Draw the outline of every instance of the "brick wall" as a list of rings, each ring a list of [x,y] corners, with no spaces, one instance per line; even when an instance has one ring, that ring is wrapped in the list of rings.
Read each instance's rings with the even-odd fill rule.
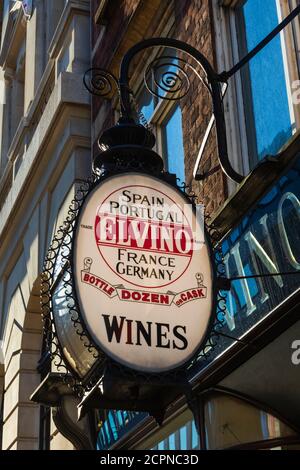
[[[175,15],[175,28],[173,37],[189,43],[203,53],[213,65],[214,63],[214,47],[212,39],[212,21],[210,7],[210,0],[157,0],[154,6],[155,0],[110,0],[106,15],[107,26],[100,47],[95,56],[93,66],[108,67],[114,60],[116,68],[123,53],[134,43],[146,37],[157,35],[155,13],[155,8],[161,17],[158,6],[162,9],[173,3]],[[207,178],[202,182],[193,181],[192,172],[201,142],[212,113],[211,99],[208,92],[197,76],[190,72],[189,77],[191,86],[188,94],[180,102],[182,113],[186,174],[186,181],[192,185],[192,189],[199,195],[199,199],[204,203],[209,214],[215,212],[222,204],[226,196],[226,182],[223,174],[220,169]],[[218,166],[215,132],[213,132],[207,146],[201,165],[202,171],[211,169]],[[102,119],[102,129],[107,128],[113,124],[114,118],[111,107],[98,98],[93,101],[93,115],[95,119],[101,109],[106,109],[105,115]],[[101,26],[94,24],[93,42],[95,45]],[[96,11],[99,0],[93,0],[93,10]],[[97,152],[97,147],[95,143],[93,151]],[[120,44],[122,39],[124,44]]]
[[[226,197],[225,180],[222,172],[220,169],[200,183],[192,180],[192,174],[199,148],[212,113],[211,99],[209,93],[196,75],[191,72],[189,76],[191,81],[191,85],[189,93],[181,100],[181,104],[184,140],[186,177],[187,183],[192,182],[192,188],[199,195],[199,199],[203,201],[209,214],[211,214],[219,208]],[[176,38],[188,43],[205,55],[213,66],[215,61],[213,52],[214,46],[212,39],[212,21],[209,0],[175,0],[176,28],[177,33]],[[211,169],[218,166],[216,139],[214,131],[210,138],[201,163],[201,172]]]

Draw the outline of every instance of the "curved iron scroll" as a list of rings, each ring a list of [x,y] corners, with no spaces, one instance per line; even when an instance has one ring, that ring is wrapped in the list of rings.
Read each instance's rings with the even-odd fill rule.
[[[145,49],[153,47],[168,47],[185,53],[194,59],[202,68],[206,75],[207,81],[197,74],[199,78],[208,88],[212,96],[213,108],[214,115],[211,119],[208,129],[209,134],[215,119],[218,145],[219,160],[222,171],[232,180],[239,183],[245,178],[235,171],[232,167],[228,157],[228,153],[225,122],[222,99],[221,85],[227,84],[228,80],[275,38],[278,34],[300,14],[300,6],[298,4],[284,20],[280,23],[260,42],[244,57],[228,71],[217,74],[205,56],[196,49],[184,42],[170,38],[153,38],[142,41],[131,48],[124,56],[121,65],[119,82],[113,77],[108,77],[116,82],[120,92],[121,110],[122,114],[121,121],[134,123],[133,113],[131,107],[131,91],[129,87],[129,68],[132,60],[136,54]],[[102,77],[92,81],[92,85],[97,85],[91,90],[86,76],[84,81],[85,85],[90,92],[102,96],[108,96],[102,91],[105,89],[104,82],[107,83],[108,75],[106,75],[103,83]],[[170,92],[170,88],[176,84],[174,75],[172,73],[164,83],[163,90]],[[175,86],[171,92],[171,98],[166,96],[160,96],[160,98],[167,99],[178,99]],[[188,83],[188,77],[181,66],[179,68]],[[194,70],[193,66],[180,59]],[[215,168],[205,175],[214,173]],[[201,147],[198,157],[200,159]],[[179,98],[186,95],[183,93]],[[98,69],[92,69],[94,72]]]
[[[118,87],[118,81],[116,77],[110,72],[104,69],[100,68],[89,68],[85,73],[83,80],[85,86],[88,91],[93,95],[105,97],[109,95],[113,90],[113,89]]]
[[[175,49],[179,51],[187,53],[191,57],[199,64],[205,73],[212,97],[213,111],[215,118],[219,157],[220,165],[223,171],[229,178],[238,183],[239,183],[245,178],[234,170],[229,160],[228,153],[225,122],[221,89],[221,84],[225,82],[225,79],[216,73],[207,59],[203,54],[193,47],[184,42],[170,38],[151,38],[140,42],[135,45],[127,51],[122,60],[120,70],[120,78],[119,82],[121,106],[121,120],[126,121],[134,122],[131,104],[131,94],[129,86],[129,70],[131,62],[136,55],[143,50],[153,47],[157,47],[161,46]]]

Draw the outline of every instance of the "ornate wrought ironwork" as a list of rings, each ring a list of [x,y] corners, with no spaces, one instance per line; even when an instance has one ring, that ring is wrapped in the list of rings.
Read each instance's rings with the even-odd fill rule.
[[[150,374],[129,369],[103,354],[94,343],[85,326],[79,310],[72,273],[72,243],[75,225],[80,209],[88,195],[95,186],[110,176],[109,170],[99,178],[96,174],[90,181],[83,183],[77,192],[69,208],[68,215],[65,222],[59,229],[50,247],[46,258],[42,277],[41,298],[42,315],[43,319],[45,334],[48,342],[48,346],[55,368],[65,376],[65,380],[78,396],[83,396],[84,392],[91,390],[101,379],[104,369],[117,370],[120,375],[136,379],[137,377],[145,383],[150,383],[154,380],[166,381],[172,379],[176,381],[190,374],[193,368],[200,359],[209,357],[211,351],[215,346],[218,335],[215,330],[223,324],[219,317],[226,311],[223,305],[225,299],[224,294],[219,291],[217,302],[217,317],[213,320],[214,326],[213,331],[204,348],[198,351],[187,370],[185,365],[166,373]],[[59,339],[59,333],[53,310],[52,296],[60,281],[65,284],[66,303],[70,322],[76,334],[80,339],[84,347],[89,353],[94,362],[86,375],[79,374],[77,369],[74,365],[74,359],[70,359]],[[215,252],[216,273],[218,277],[223,276],[224,268],[220,250]],[[178,186],[185,194],[194,205],[196,197],[195,193],[187,193],[188,187],[184,184]],[[160,179],[170,182],[169,173],[162,173]],[[57,262],[59,262],[61,273],[57,274]],[[210,237],[212,237],[214,229],[208,228]],[[119,171],[124,172],[123,166]],[[127,171],[131,170],[128,166]]]
[[[114,90],[114,88],[118,89],[118,81],[116,77],[110,72],[104,69],[100,68],[89,68],[85,73],[83,80],[85,86],[90,93],[96,96],[105,97],[109,96]]]
[[[120,122],[134,122],[134,114],[132,108],[132,92],[129,86],[129,69],[133,59],[137,54],[144,50],[155,47],[166,47],[186,54],[194,60],[204,72],[205,78],[201,76],[193,65],[181,58],[176,57],[176,62],[173,57],[168,55],[156,58],[147,66],[144,76],[146,86],[149,91],[161,99],[172,100],[183,98],[188,93],[190,80],[187,72],[187,68],[192,70],[210,91],[212,102],[214,119],[210,124],[210,132],[215,120],[218,148],[218,155],[221,168],[227,177],[238,183],[244,180],[244,176],[238,173],[232,166],[229,159],[222,97],[222,86],[227,83],[230,78],[255,56],[300,13],[300,4],[252,50],[239,62],[230,69],[219,74],[215,71],[205,56],[196,49],[184,42],[170,38],[151,38],[140,42],[127,51],[121,62],[119,82],[115,77],[111,77],[117,83],[120,92],[121,118]],[[88,85],[86,76],[84,81],[87,88],[92,93],[103,97],[108,96],[103,80],[103,72],[105,81],[111,74],[99,68],[100,74],[100,80],[95,79],[91,81],[95,86]],[[152,75],[153,83],[150,83],[148,78],[151,70],[154,75]],[[169,67],[174,67],[174,70],[163,70]],[[159,70],[163,73],[159,79]],[[201,180],[205,176],[201,175]]]
[[[167,47],[185,53],[195,61],[202,70],[205,78],[188,62],[180,58],[167,55],[154,60],[147,67],[145,73],[145,82],[149,92],[162,99],[176,100],[185,97],[191,84],[187,71],[192,70],[208,89],[211,95],[216,126],[220,165],[227,176],[238,183],[244,178],[233,169],[228,158],[225,122],[223,109],[221,85],[226,82],[232,72],[217,74],[207,59],[197,50],[184,42],[168,38],[152,38],[138,43],[127,52],[122,60],[119,80],[111,73],[100,68],[89,69],[84,76],[84,85],[94,96],[109,97],[116,87],[120,93],[121,115],[117,134],[112,130],[102,139],[103,151],[96,163],[100,174],[95,174],[91,180],[82,185],[71,204],[66,221],[60,228],[52,243],[47,256],[42,277],[41,300],[44,327],[50,353],[56,368],[63,371],[66,383],[81,397],[96,386],[100,384],[105,370],[117,372],[117,376],[145,384],[160,383],[182,383],[190,393],[189,382],[200,360],[208,358],[217,344],[226,311],[226,295],[224,287],[226,279],[222,253],[218,243],[220,237],[213,226],[209,227],[210,240],[217,245],[214,250],[217,282],[214,286],[215,292],[218,296],[216,303],[216,317],[212,319],[212,330],[204,343],[190,362],[166,373],[155,374],[139,372],[124,366],[104,354],[94,343],[81,317],[73,279],[72,264],[72,243],[79,212],[87,197],[94,187],[112,174],[135,170],[152,173],[162,180],[170,183],[172,177],[167,173],[162,172],[154,153],[150,150],[153,146],[150,133],[141,126],[143,132],[138,132],[132,107],[133,95],[129,86],[129,71],[132,60],[142,50],[155,47]],[[84,349],[89,355],[90,365],[85,372],[79,370],[74,359],[68,352],[60,340],[60,334],[53,309],[53,291],[59,283],[63,282],[69,321],[74,333],[80,340]],[[147,142],[146,157],[151,156],[148,167],[137,155],[137,148],[143,148]],[[195,198],[195,194],[187,194],[187,186],[183,183],[181,189],[193,204]],[[124,145],[124,135],[128,135],[131,131],[133,136],[128,145]],[[58,259],[61,264],[61,273],[56,274]],[[117,136],[120,142],[111,144]],[[148,79],[151,75],[152,83]],[[113,152],[115,156],[112,161]]]
[[[170,38],[152,38],[140,42],[127,51],[122,61],[120,69],[120,77],[119,81],[120,87],[121,117],[121,121],[129,122],[133,122],[134,119],[131,107],[129,81],[129,71],[133,58],[141,51],[149,48],[158,47],[167,47],[185,53],[193,59],[203,71],[206,77],[204,82],[211,92],[213,110],[215,117],[220,165],[222,169],[228,177],[237,182],[243,181],[243,176],[237,173],[232,167],[228,157],[226,131],[221,89],[221,85],[225,80],[216,73],[205,56],[193,47],[181,41]],[[172,78],[169,76],[169,88],[176,87],[176,81],[174,75]],[[193,65],[188,66],[194,70]],[[168,87],[164,86],[166,90]]]
[[[147,89],[151,94],[159,98],[167,100],[178,100],[184,97],[188,93],[190,86],[190,81],[187,73],[184,69],[184,65],[189,65],[187,62],[174,56],[162,56],[154,59],[147,67],[144,73],[144,82]],[[183,66],[178,62],[183,62]]]
[[[226,81],[242,68],[246,64],[262,50],[266,46],[292,21],[299,15],[300,11],[300,5],[299,5],[280,23],[260,42],[241,60],[236,64],[228,71],[223,71],[219,76],[221,81]]]
[[[83,183],[77,192],[69,208],[68,215],[63,225],[59,227],[57,233],[54,237],[47,254],[42,275],[41,290],[41,307],[44,330],[48,350],[51,356],[55,369],[64,374],[65,381],[71,387],[78,396],[82,396],[84,392],[81,382],[82,377],[78,375],[76,368],[72,368],[72,359],[67,356],[59,339],[58,329],[56,325],[52,299],[53,293],[60,281],[63,281],[65,289],[65,299],[71,324],[84,346],[91,355],[93,359],[99,359],[99,353],[82,327],[75,298],[72,284],[70,263],[71,247],[75,220],[80,207],[89,191],[98,180],[96,173],[91,180]],[[56,273],[58,261],[60,265],[60,272]]]

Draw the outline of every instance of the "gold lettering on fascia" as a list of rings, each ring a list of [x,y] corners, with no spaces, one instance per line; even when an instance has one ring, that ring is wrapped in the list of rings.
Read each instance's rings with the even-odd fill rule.
[[[267,241],[267,245],[271,253],[272,258],[276,260],[276,255],[274,249],[273,243],[270,234],[267,223],[268,219],[268,214],[265,214],[259,221],[259,226],[260,224],[262,228],[262,232],[264,236]],[[256,281],[259,286],[259,290],[261,294],[260,299],[261,305],[269,299],[269,294],[266,292],[264,287],[265,283],[263,279],[261,278],[256,278]],[[254,255],[253,251],[251,251],[251,258],[254,266],[254,270],[255,272],[259,272],[259,267],[257,262],[257,258]]]
[[[252,233],[253,232],[249,232],[245,235],[245,239],[249,245],[249,249],[252,262],[254,268],[254,272],[259,273],[260,269],[257,262],[257,257],[263,262],[264,259],[267,262],[263,264],[268,268],[270,262],[275,269],[275,263],[272,264],[272,260],[271,259]],[[265,214],[258,222],[261,226],[264,237],[267,242],[268,250],[269,248],[272,258],[272,259],[276,259],[276,256],[273,244],[268,227],[267,223],[268,219],[268,214]],[[261,305],[269,299],[269,294],[265,290],[264,285],[266,285],[266,281],[259,277],[254,281],[259,285],[260,299]],[[277,276],[273,279],[278,283],[279,287],[283,287],[283,281],[281,276]],[[259,251],[255,250],[259,245]],[[255,238],[255,242],[253,242]],[[255,252],[257,255],[256,257]]]
[[[271,259],[260,243],[258,241],[251,231],[249,231],[244,238],[248,244],[250,250],[251,258],[253,258],[254,253],[256,254],[265,267],[268,273],[275,274],[279,273],[277,265]],[[283,281],[281,275],[278,275],[273,277],[278,286],[281,288],[283,287]]]
[[[235,329],[235,325],[234,312],[235,311],[233,301],[233,293],[234,287],[232,283],[231,290],[232,291],[227,292],[227,300],[226,309],[224,314],[224,318],[230,331],[232,331]],[[228,263],[230,255],[230,252],[224,256],[224,260],[225,270],[227,278],[231,278],[230,277],[229,263]]]
[[[248,284],[247,279],[241,279],[240,282],[247,307],[246,314],[248,316],[253,312],[256,310],[256,305],[253,303]],[[238,242],[232,249],[230,252],[234,259],[236,265],[237,271],[237,275],[242,277],[246,275],[242,261],[240,253],[240,242]]]
[[[268,226],[267,222],[269,217],[266,213],[258,222],[262,229],[268,247],[269,255],[251,231],[248,231],[243,238],[248,246],[252,263],[254,268],[254,272],[259,272],[259,268],[257,262],[258,257],[269,274],[279,274],[279,269],[276,263],[272,258],[276,261],[276,254]],[[278,226],[280,238],[284,252],[291,266],[296,270],[300,270],[300,262],[298,262],[292,250],[284,219],[286,215],[283,210],[283,206],[286,201],[290,201],[293,205],[300,219],[300,201],[293,193],[289,192],[283,195],[279,203],[277,215]],[[236,266],[237,276],[246,276],[240,253],[240,242],[237,242],[233,248],[224,256],[224,261],[227,277],[230,278],[232,274],[230,273],[229,262],[230,257],[232,256]],[[234,297],[233,293],[237,292],[233,285],[231,291],[227,293],[227,307],[224,317],[229,329],[233,331],[235,327],[234,310]],[[240,284],[246,305],[246,315],[248,316],[255,311],[257,307],[252,300],[247,279],[241,279]],[[269,294],[265,291],[262,279],[258,278],[255,279],[260,289],[260,303],[262,304],[269,299]],[[278,275],[273,279],[281,289],[284,284],[282,276]],[[238,302],[238,296],[235,294],[236,302]]]
[[[284,252],[292,267],[297,270],[300,270],[300,263],[296,259],[292,250],[288,236],[285,226],[284,219],[283,206],[285,201],[290,201],[293,205],[300,219],[300,202],[298,198],[291,192],[287,192],[287,193],[283,195],[279,203],[278,212],[278,223],[279,231],[283,246]]]

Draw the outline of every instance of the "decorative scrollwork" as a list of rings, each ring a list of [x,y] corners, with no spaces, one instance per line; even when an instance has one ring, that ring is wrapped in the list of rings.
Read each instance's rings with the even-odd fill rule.
[[[71,366],[59,341],[59,333],[57,330],[57,326],[54,316],[52,299],[53,293],[53,289],[62,279],[65,287],[65,301],[70,317],[70,321],[73,326],[76,333],[93,359],[98,359],[99,355],[97,351],[85,333],[81,324],[75,299],[73,295],[70,261],[74,225],[76,217],[85,197],[89,190],[98,181],[98,177],[95,173],[90,181],[83,182],[69,208],[68,215],[63,225],[60,226],[52,242],[47,254],[42,275],[41,290],[41,306],[45,337],[47,344],[47,348],[55,368],[58,371],[64,376],[65,380],[77,395],[83,396],[83,389],[80,378],[74,376],[74,371]],[[60,267],[57,273],[57,263]]]
[[[202,362],[206,361],[212,354],[218,343],[219,331],[222,328],[226,311],[226,293],[219,292],[216,308],[216,317],[213,322],[213,330],[206,343],[199,351],[186,370],[186,365],[181,366],[177,369],[157,375],[138,372],[127,368],[104,355],[94,343],[83,323],[80,313],[72,279],[72,266],[70,262],[72,254],[72,243],[76,220],[80,209],[92,189],[102,180],[110,176],[109,172],[100,178],[96,175],[89,181],[83,182],[77,190],[76,195],[69,208],[68,215],[64,223],[59,229],[48,252],[46,259],[42,276],[41,299],[44,328],[52,361],[58,371],[62,373],[66,382],[80,398],[85,392],[89,391],[100,381],[103,369],[111,366],[127,376],[138,377],[146,383],[151,383],[153,379],[165,380],[169,378],[179,380],[187,374],[191,378]],[[69,357],[65,353],[59,341],[59,333],[52,302],[53,289],[61,280],[64,284],[64,294],[70,322],[82,342],[84,347],[90,354],[91,369],[83,377],[76,374]],[[225,272],[222,254],[217,242],[219,237],[215,233],[216,229],[205,224],[209,231],[209,237],[213,242],[217,277],[225,277]],[[197,196],[192,192],[188,192],[189,187],[185,185],[180,188],[194,204]],[[163,181],[168,181],[169,173],[163,173],[159,176]],[[59,275],[56,268],[57,263],[62,266],[63,274]]]
[[[153,95],[161,99],[173,101],[181,99],[186,96],[190,88],[190,81],[188,73],[190,71],[196,74],[199,79],[207,86],[203,79],[193,65],[181,58],[174,56],[167,55],[158,57],[151,61],[144,73],[144,80],[147,90]]]
[[[104,69],[100,68],[91,68],[86,71],[83,79],[84,85],[88,91],[92,94],[96,96],[105,97],[109,96],[114,90],[114,89],[119,87],[118,81],[116,77],[110,72]]]
[[[227,296],[225,292],[218,289],[217,290],[216,314],[210,336],[202,349],[198,353],[191,362],[188,368],[188,373],[192,378],[194,371],[198,368],[202,361],[207,361],[211,360],[215,350],[217,350],[220,336],[220,330],[224,325],[224,320],[227,309],[226,304]],[[221,247],[217,242],[220,240],[220,235],[216,227],[210,222],[211,218],[206,212],[205,215],[205,224],[212,246],[214,257],[214,261],[216,276],[217,279],[226,277],[226,271],[224,263],[224,259]],[[192,193],[189,197],[194,197]]]
[[[169,100],[177,100],[183,98],[188,93],[190,86],[190,81],[187,73],[185,69],[189,64],[183,60],[173,56],[161,56],[154,59],[147,67],[144,74],[144,80],[147,90],[153,95],[159,98]]]

